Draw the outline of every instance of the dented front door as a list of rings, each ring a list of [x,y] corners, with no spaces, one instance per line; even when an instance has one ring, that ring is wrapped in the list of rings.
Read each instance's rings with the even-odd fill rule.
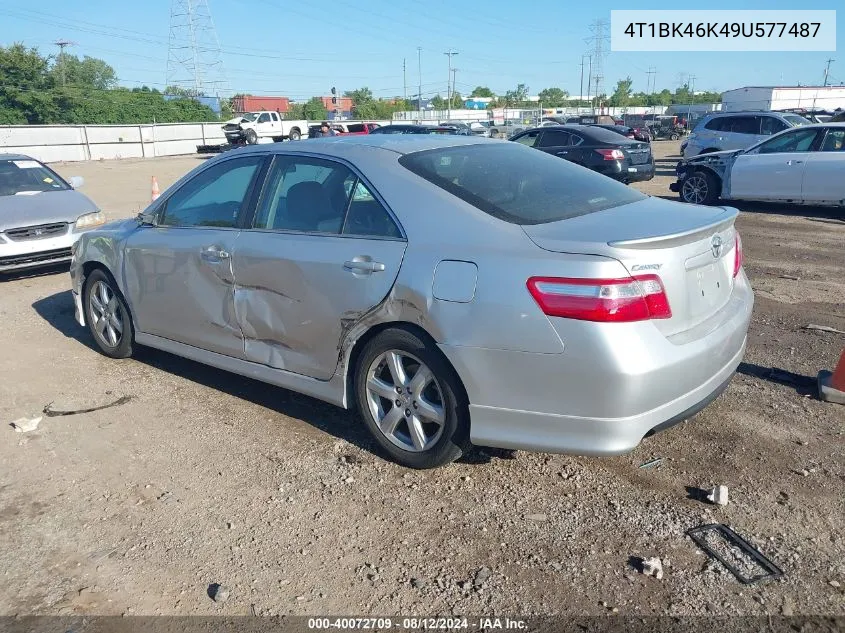
[[[233,255],[235,275],[235,309],[243,333],[246,359],[322,380],[330,379],[337,368],[339,348],[345,328],[384,299],[396,279],[405,249],[405,242],[382,239],[355,238],[350,236],[303,234],[248,230],[241,234]]]

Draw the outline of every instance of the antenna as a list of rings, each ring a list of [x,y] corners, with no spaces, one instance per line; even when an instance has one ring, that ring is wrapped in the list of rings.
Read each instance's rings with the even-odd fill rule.
[[[208,0],[172,0],[171,7],[166,86],[174,86],[182,89],[193,96],[219,96],[229,92],[224,70],[219,41],[208,5]]]
[[[65,66],[65,60],[64,49],[69,46],[74,46],[77,42],[63,39],[59,39],[53,43],[60,48],[58,59],[62,85],[64,87],[66,83]]]

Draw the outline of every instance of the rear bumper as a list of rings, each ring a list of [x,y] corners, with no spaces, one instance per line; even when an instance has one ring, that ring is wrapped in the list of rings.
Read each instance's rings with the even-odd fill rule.
[[[653,162],[633,165],[626,161],[607,161],[608,165],[600,164],[594,168],[596,171],[621,182],[637,182],[650,180],[654,178],[655,172],[655,167]]]
[[[747,280],[742,273],[730,302],[713,321],[702,325],[703,331],[683,342],[664,338],[651,323],[613,324],[598,336],[588,332],[598,324],[567,321],[566,333],[557,327],[566,348],[562,354],[532,354],[452,346],[441,346],[464,382],[470,400],[471,442],[480,445],[523,450],[590,455],[612,455],[625,453],[636,447],[643,437],[684,420],[703,409],[725,389],[744,355],[753,299]]]

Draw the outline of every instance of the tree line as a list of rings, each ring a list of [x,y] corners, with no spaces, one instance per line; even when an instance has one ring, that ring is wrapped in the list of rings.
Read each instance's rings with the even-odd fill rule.
[[[145,87],[129,89],[117,86],[117,77],[113,68],[102,60],[86,56],[81,59],[74,55],[43,56],[34,48],[28,48],[21,44],[14,44],[8,47],[0,47],[0,124],[122,124],[164,122],[192,122],[216,120],[217,116],[209,107],[189,98],[170,99],[158,90]]]

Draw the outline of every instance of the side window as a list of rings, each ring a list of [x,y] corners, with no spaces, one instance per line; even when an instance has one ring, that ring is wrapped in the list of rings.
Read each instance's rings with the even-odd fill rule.
[[[761,123],[761,134],[766,135],[770,135],[775,134],[788,128],[787,124],[780,120],[770,116],[763,116]]]
[[[280,157],[275,163],[267,179],[259,209],[253,224],[253,228],[340,234],[345,216],[355,175],[343,165],[325,160],[307,157]]]
[[[551,147],[568,146],[570,143],[570,136],[569,132],[558,130],[545,130],[540,140],[539,147]]]
[[[515,141],[529,147],[535,147],[540,134],[539,130],[526,133],[522,136],[518,137]]]
[[[343,228],[343,234],[348,235],[373,236],[395,238],[400,238],[401,234],[398,228],[388,213],[381,204],[372,194],[363,182],[358,180],[355,185],[347,216]]]
[[[756,135],[760,135],[760,117],[752,116],[733,117],[729,131],[733,133]]]
[[[732,117],[721,117],[712,119],[705,124],[705,129],[713,131],[722,131],[730,128],[725,126],[726,123],[730,123]]]
[[[828,152],[840,152],[845,151],[845,130],[841,129],[828,129],[824,142],[821,148],[821,151]]]
[[[810,150],[817,133],[817,129],[804,129],[786,133],[776,137],[761,144],[757,149],[757,153],[761,154],[780,153],[806,152]]]
[[[271,114],[271,118],[273,122],[278,122],[279,120],[277,113],[273,112]]]
[[[249,190],[250,185],[264,156],[253,156],[252,157],[228,160],[217,164],[201,172],[183,185],[169,197],[165,204],[158,224],[163,226],[182,227],[235,227],[241,206]]]
[[[270,117],[269,113],[262,113],[259,117],[257,121],[257,123],[265,123],[270,122]]]
[[[572,133],[570,136],[570,145],[573,146],[577,146],[581,145],[584,141],[583,137],[580,136],[576,134]]]
[[[348,131],[351,133],[358,133],[366,131],[367,127],[363,124],[348,124]]]

